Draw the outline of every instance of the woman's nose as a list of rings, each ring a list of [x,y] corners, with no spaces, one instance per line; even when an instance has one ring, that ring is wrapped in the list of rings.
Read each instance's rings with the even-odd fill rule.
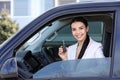
[[[80,30],[76,30],[76,33],[79,34],[80,32]]]

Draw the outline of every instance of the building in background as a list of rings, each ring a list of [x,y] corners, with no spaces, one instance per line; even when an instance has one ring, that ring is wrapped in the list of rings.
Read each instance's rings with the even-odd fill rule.
[[[71,3],[84,2],[89,2],[94,1],[92,0],[0,0],[0,10],[1,12],[2,8],[7,8],[9,12],[11,18],[16,21],[19,25],[19,29],[21,29],[37,17],[46,11],[54,7],[56,7],[60,5]],[[103,1],[105,0],[93,0],[95,1]],[[110,0],[108,0],[110,1],[112,1]],[[112,0],[113,1],[115,0]]]
[[[16,21],[19,25],[19,29],[21,29],[26,25],[32,21],[34,19],[43,13],[47,10],[55,6],[54,5],[53,3],[55,2],[52,2],[53,0],[48,1],[48,2],[45,0],[0,0],[0,13],[3,8],[7,8],[9,12],[11,18]]]

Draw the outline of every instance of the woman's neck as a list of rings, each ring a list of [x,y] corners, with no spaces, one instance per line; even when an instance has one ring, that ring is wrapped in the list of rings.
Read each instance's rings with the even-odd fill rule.
[[[78,46],[82,46],[84,41],[79,41],[78,44]]]

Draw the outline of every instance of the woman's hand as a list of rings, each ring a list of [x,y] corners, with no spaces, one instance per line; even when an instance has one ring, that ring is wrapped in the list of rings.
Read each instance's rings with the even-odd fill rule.
[[[66,48],[66,52],[63,52],[63,48],[62,47],[63,46],[59,47],[59,54],[58,52],[59,57],[63,60],[67,60],[67,46]]]

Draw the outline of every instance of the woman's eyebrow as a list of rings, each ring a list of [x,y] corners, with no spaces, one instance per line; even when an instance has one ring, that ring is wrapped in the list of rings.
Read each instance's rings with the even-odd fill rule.
[[[78,26],[81,27],[85,27],[83,26]]]

